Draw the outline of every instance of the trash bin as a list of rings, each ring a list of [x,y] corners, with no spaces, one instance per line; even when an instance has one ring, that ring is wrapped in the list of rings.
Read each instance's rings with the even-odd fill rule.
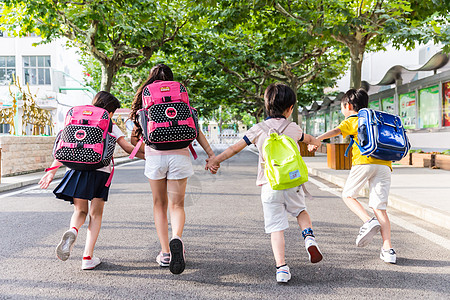
[[[347,143],[338,143],[334,144],[327,144],[327,163],[328,167],[333,169],[340,170],[347,170],[351,169],[351,167],[352,151],[349,151],[348,157],[345,157],[345,152],[349,144]]]

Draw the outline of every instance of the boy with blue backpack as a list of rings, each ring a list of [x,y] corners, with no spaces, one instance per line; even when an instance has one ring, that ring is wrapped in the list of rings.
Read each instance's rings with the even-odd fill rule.
[[[277,83],[268,86],[264,95],[265,107],[269,117],[264,121],[257,124],[247,131],[243,139],[228,148],[218,156],[208,159],[207,167],[213,173],[217,172],[221,162],[233,156],[241,151],[247,146],[253,144],[257,146],[259,153],[258,174],[256,184],[261,187],[261,197],[264,215],[265,232],[271,234],[271,244],[276,263],[276,282],[285,283],[291,279],[290,270],[285,260],[285,247],[284,230],[289,229],[288,214],[295,217],[301,230],[307,252],[311,263],[316,263],[322,260],[322,254],[319,249],[313,233],[311,219],[306,209],[305,198],[305,190],[302,184],[308,180],[307,169],[299,152],[298,140],[320,147],[320,143],[316,138],[304,133],[298,125],[288,120],[293,112],[293,107],[297,100],[294,91],[286,85]]]
[[[387,160],[387,156],[382,159],[374,153],[368,156],[362,155],[361,151],[365,154],[364,146],[374,143],[374,139],[368,136],[371,132],[371,124],[376,123],[381,125],[376,131],[396,129],[405,146],[400,152],[398,159],[408,150],[409,145],[401,123],[394,116],[380,112],[375,112],[379,115],[381,114],[393,119],[393,124],[385,124],[384,118],[375,115],[372,123],[364,124],[365,118],[361,112],[374,114],[374,111],[368,110],[368,95],[364,89],[349,89],[341,100],[341,112],[345,115],[345,120],[341,122],[339,126],[317,137],[321,141],[341,134],[352,138],[352,167],[342,193],[345,204],[364,222],[356,239],[356,246],[361,247],[367,246],[375,235],[381,230],[383,244],[379,257],[386,263],[396,264],[396,253],[392,247],[390,222],[386,210],[391,181],[391,160]],[[357,199],[360,191],[368,181],[369,185],[369,207],[373,210],[375,217],[371,217]],[[315,146],[308,146],[308,150],[313,150]],[[383,151],[379,145],[379,151]]]

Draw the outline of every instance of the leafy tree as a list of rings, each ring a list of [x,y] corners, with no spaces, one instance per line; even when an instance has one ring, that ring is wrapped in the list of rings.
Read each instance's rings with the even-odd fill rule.
[[[187,23],[187,1],[119,0],[110,1],[96,0],[66,0],[62,1],[54,0],[4,0],[3,13],[0,20],[4,27],[20,35],[24,35],[30,32],[35,32],[43,38],[43,43],[62,37],[68,38],[72,44],[80,48],[82,52],[92,55],[101,64],[101,90],[110,91],[114,77],[122,67],[133,68],[141,66],[147,62],[156,51],[163,48],[165,44],[174,40],[179,31]]]
[[[288,22],[270,6],[264,6],[257,7],[247,1],[222,1],[217,10],[221,12],[215,19],[214,26],[204,34],[208,38],[203,43],[201,60],[207,61],[212,73],[221,70],[226,73],[225,80],[238,91],[243,103],[247,103],[258,109],[257,120],[262,113],[264,104],[263,97],[264,91],[268,84],[275,81],[280,81],[289,85],[294,91],[299,92],[304,85],[315,84],[323,84],[321,88],[332,85],[343,69],[345,60],[337,47],[331,48],[332,44],[320,41],[309,34],[291,22]],[[297,114],[293,114],[293,119],[297,122]],[[299,98],[300,102],[304,98]]]
[[[285,1],[272,1],[275,8],[289,20],[293,20],[300,26],[306,28],[311,35],[326,40],[339,42],[348,48],[351,59],[351,87],[359,87],[361,83],[361,68],[365,51],[374,51],[383,50],[386,43],[391,40],[395,46],[403,45],[410,49],[417,42],[423,42],[430,39],[425,37],[422,33],[425,25],[434,20],[435,24],[434,30],[439,31],[443,23],[436,19],[429,1],[409,0],[372,0],[368,1],[356,0],[325,0],[295,1],[287,0]],[[442,4],[443,0],[433,0],[433,2]],[[417,12],[412,9],[429,8]]]

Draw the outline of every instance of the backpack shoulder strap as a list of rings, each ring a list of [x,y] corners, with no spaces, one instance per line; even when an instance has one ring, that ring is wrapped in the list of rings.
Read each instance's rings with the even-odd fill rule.
[[[284,132],[284,131],[292,122],[287,119],[285,119],[282,124],[279,128],[278,131],[280,134]]]
[[[265,122],[264,120],[262,123],[261,121],[258,125],[260,128],[261,129],[267,134],[269,134],[269,132],[271,129]]]

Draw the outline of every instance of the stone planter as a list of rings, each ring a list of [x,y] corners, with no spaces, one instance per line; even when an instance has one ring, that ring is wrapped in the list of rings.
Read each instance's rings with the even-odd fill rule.
[[[352,164],[351,161],[352,157],[352,153],[350,150],[348,157],[345,157],[345,151],[347,148],[349,144],[347,143],[340,143],[338,144],[327,144],[327,163],[328,167],[333,169],[340,170],[347,170],[351,169]]]
[[[298,142],[300,150],[300,153],[302,157],[314,157],[315,155],[315,153],[313,152],[309,152],[307,148],[308,145],[307,144],[302,142]]]
[[[411,165],[415,166],[416,167],[424,167],[424,165],[428,164],[428,160],[429,161],[431,162],[432,154],[426,153],[411,153]]]
[[[413,153],[408,153],[405,157],[398,161],[397,163],[404,165],[411,165],[411,154]]]
[[[450,170],[450,155],[438,154],[436,154],[435,157],[435,166],[440,169],[446,170]]]

